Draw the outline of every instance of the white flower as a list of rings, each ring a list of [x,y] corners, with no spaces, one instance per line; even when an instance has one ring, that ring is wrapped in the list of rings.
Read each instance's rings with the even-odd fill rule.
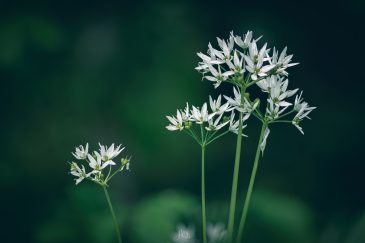
[[[100,171],[107,167],[105,166],[111,165],[115,165],[115,163],[113,161],[109,160],[105,162],[102,161],[102,159],[101,155],[97,152],[95,151],[94,153],[96,158],[95,158],[89,154],[88,155],[89,165],[93,170],[93,172],[102,172]]]
[[[267,92],[268,93],[271,89],[271,88],[275,86],[277,82],[277,77],[273,75],[273,76],[268,77],[257,82],[256,84],[261,88],[263,92]]]
[[[294,95],[298,90],[299,89],[291,90],[287,90],[288,84],[288,80],[282,81],[283,80],[282,78],[278,79],[277,78],[276,76],[272,76],[268,79],[272,80],[270,82],[271,87],[269,89],[270,96],[269,98],[275,105],[284,107],[292,105],[292,104],[284,100],[285,99],[290,97]]]
[[[81,144],[80,146],[75,148],[75,153],[72,153],[72,154],[76,159],[83,160],[87,158],[88,152],[88,142],[85,147],[85,149]]]
[[[248,31],[247,33],[242,36],[242,38],[239,36],[234,36],[233,32],[231,32],[231,36],[235,37],[234,38],[235,43],[243,49],[247,49],[248,48],[250,43],[252,39],[252,31]],[[256,42],[258,40],[257,38]]]
[[[215,114],[216,113],[209,114],[207,109],[207,105],[205,102],[200,110],[194,106],[192,106],[191,115],[191,120],[196,122],[198,124],[202,124],[205,122],[207,122],[212,119],[212,118]]]
[[[262,141],[260,145],[260,148],[263,155],[266,145],[268,136],[270,132],[270,129],[267,127],[266,127],[263,137]]]
[[[268,99],[268,104],[266,109],[267,115],[267,116],[269,119],[270,120],[274,120],[278,118],[289,106],[280,106],[276,105],[272,99]],[[284,108],[281,108],[282,107]]]
[[[302,96],[302,91],[299,96],[297,95],[295,99],[294,110],[298,112],[297,113],[294,118],[293,117],[292,124],[303,134],[304,134],[303,130],[299,125],[301,121],[305,118],[311,119],[308,117],[309,113],[313,110],[317,108],[315,107],[309,107],[309,104],[306,102],[304,102],[301,96]]]
[[[249,44],[249,56],[245,54],[244,58],[247,64],[246,69],[251,73],[252,73],[251,77],[254,81],[258,79],[258,77],[264,77],[268,75],[267,73],[273,68],[276,66],[272,65],[263,65],[265,60],[267,60],[266,56],[268,51],[270,51],[266,49],[267,44],[266,44],[258,51],[256,43],[256,41],[251,41],[253,42]]]
[[[180,131],[184,129],[183,120],[183,118],[180,111],[178,109],[177,112],[176,118],[173,116],[166,116],[166,118],[172,123],[165,127],[170,131],[173,131],[180,130]]]
[[[229,123],[229,120],[225,122],[220,123],[221,117],[222,119],[223,114],[222,114],[214,121],[213,122],[213,118],[209,120],[208,121],[208,126],[206,128],[207,131],[215,131],[219,130]]]
[[[229,104],[228,102],[222,105],[221,102],[221,95],[219,95],[217,99],[218,100],[213,100],[211,96],[209,96],[209,101],[210,107],[213,113],[214,112],[218,114],[221,114],[227,111],[228,108],[229,110]]]
[[[207,227],[207,234],[209,241],[209,243],[219,243],[223,242],[226,238],[227,230],[226,232],[224,224],[220,223],[216,223],[218,224],[208,224]]]
[[[182,117],[182,121],[185,122],[189,121],[191,116],[190,113],[189,107],[188,103],[186,103],[186,107],[185,107],[184,111],[180,111]]]
[[[234,87],[233,88],[234,99],[228,96],[224,96],[224,97],[231,106],[231,107],[227,109],[227,111],[236,110],[240,112],[247,113],[249,113],[256,109],[259,103],[259,100],[258,100],[252,104],[248,101],[248,99],[244,97],[243,103],[242,100],[242,96],[240,91]]]
[[[230,37],[227,41],[227,42],[217,37],[218,44],[221,49],[222,49],[223,59],[223,60],[227,61],[230,60],[231,56],[231,51],[233,50],[234,44],[234,39],[231,35]]]
[[[74,176],[78,177],[79,178],[75,179],[76,181],[76,185],[77,185],[84,179],[89,177],[92,173],[93,172],[88,173],[87,174],[83,165],[81,165],[81,169],[75,162],[72,162],[71,165],[70,173]]]
[[[208,68],[212,76],[204,76],[204,78],[210,81],[215,82],[214,87],[217,88],[222,83],[220,82],[226,81],[229,77],[230,76],[234,74],[234,72],[232,71],[227,71],[223,73],[222,74],[220,66],[218,66],[218,70],[213,67],[212,65],[208,64]]]
[[[288,74],[285,70],[289,67],[294,66],[300,64],[298,63],[290,63],[291,59],[292,59],[293,55],[290,55],[286,56],[287,47],[284,48],[279,57],[278,55],[278,51],[277,51],[274,46],[273,53],[273,55],[270,59],[269,57],[269,61],[271,65],[275,65],[275,70],[276,74],[280,74],[283,75],[288,76]]]
[[[234,96],[233,100],[231,97],[227,96],[224,95],[224,97],[231,106],[232,106],[230,110],[231,110],[235,109],[239,111],[244,112],[242,107],[241,96],[241,92],[237,89],[234,86],[233,88],[233,92]]]
[[[239,126],[239,119],[237,120],[235,120],[235,116],[234,111],[232,111],[230,119],[229,130],[234,133],[237,134],[238,134]],[[242,130],[248,125],[243,125],[244,121],[245,121],[249,118],[250,114],[248,113],[242,117]],[[247,136],[242,133],[242,136],[248,137]]]
[[[204,73],[209,71],[208,65],[218,64],[222,64],[226,61],[220,60],[222,59],[217,59],[217,55],[222,58],[223,58],[223,56],[220,52],[216,50],[209,44],[210,51],[207,51],[211,54],[209,56],[202,53],[200,52],[196,54],[202,59],[202,62],[199,62],[197,67],[195,68],[196,70]]]
[[[244,61],[243,63],[244,58],[242,54],[237,51],[234,51],[233,60],[233,64],[231,60],[228,60],[227,63],[228,67],[236,73],[243,74],[245,70],[244,67]],[[239,59],[239,54],[242,57],[240,58]]]
[[[195,230],[191,227],[186,227],[183,225],[178,225],[177,227],[177,231],[172,235],[172,239],[174,243],[192,243],[196,242],[195,237]]]
[[[124,146],[123,148],[119,148],[122,146],[120,145],[115,148],[114,147],[114,142],[109,148],[106,146],[104,146],[99,143],[100,149],[100,155],[103,161],[106,161],[111,160],[120,154],[121,151],[124,150]]]

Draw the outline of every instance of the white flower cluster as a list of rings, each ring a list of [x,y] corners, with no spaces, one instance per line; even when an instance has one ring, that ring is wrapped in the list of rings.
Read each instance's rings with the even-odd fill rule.
[[[223,82],[229,82],[234,84],[238,84],[244,81],[242,78],[242,74],[247,71],[249,73],[248,77],[255,81],[264,77],[272,75],[289,75],[286,71],[287,68],[299,64],[297,63],[290,63],[293,55],[286,55],[286,47],[278,56],[278,52],[274,47],[272,55],[270,57],[270,49],[267,48],[267,44],[264,44],[259,50],[257,46],[257,42],[261,37],[257,39],[252,39],[252,31],[248,31],[243,37],[237,36],[232,31],[228,40],[217,38],[219,48],[215,50],[209,42],[207,54],[199,53],[197,54],[202,60],[195,69],[203,73],[205,79],[214,82],[214,87],[216,88]]]
[[[204,103],[201,108],[193,106],[190,109],[188,102],[184,110],[177,110],[176,117],[172,116],[166,116],[170,123],[166,128],[171,131],[181,130],[186,129],[190,129],[193,123],[200,125],[204,125],[207,131],[215,131],[219,130],[229,123],[229,120],[225,121],[222,117],[226,112],[230,111],[231,108],[228,102],[223,104],[222,104],[220,95],[217,100],[213,100],[211,96],[209,96],[209,101],[210,111],[208,111],[208,107],[207,103]]]
[[[178,224],[176,232],[173,233],[172,238],[173,242],[176,243],[191,243],[198,242],[195,238],[195,229],[191,226],[187,227],[181,224]],[[211,243],[223,243],[226,239],[227,232],[224,225],[225,224],[219,223],[216,224],[208,223],[207,228],[207,232],[208,242]]]
[[[71,154],[82,163],[80,165],[75,162],[71,162],[70,165],[71,166],[70,171],[71,174],[76,177],[76,185],[85,179],[88,179],[102,185],[106,185],[109,180],[118,172],[124,169],[129,170],[129,164],[130,158],[125,158],[121,159],[119,168],[112,173],[112,166],[117,165],[113,160],[125,149],[120,146],[115,147],[113,143],[109,148],[106,146],[99,144],[99,151],[95,151],[91,153],[88,152],[89,148],[88,142],[85,147],[85,148],[81,145],[75,149],[75,152]],[[83,162],[88,165],[91,170],[90,172],[86,172]],[[103,172],[105,168],[110,167],[106,176]]]
[[[315,107],[311,107],[301,98],[301,94],[296,96],[294,106],[286,100],[295,95],[299,89],[288,90],[288,86],[289,82],[287,78],[288,75],[287,68],[299,64],[291,62],[294,55],[287,55],[287,50],[286,46],[280,53],[274,46],[272,53],[266,43],[259,49],[257,43],[260,38],[254,39],[251,30],[241,37],[236,35],[232,32],[227,40],[217,38],[218,48],[214,48],[209,42],[207,54],[200,53],[196,53],[202,60],[195,69],[203,74],[203,78],[214,83],[215,89],[223,82],[230,83],[245,90],[254,84],[258,85],[262,91],[268,94],[266,112],[263,116],[260,111],[256,109],[260,102],[247,102],[247,99],[242,100],[242,98],[234,88],[234,99],[225,96],[231,106],[236,108],[237,111],[247,110],[254,111],[254,115],[262,120],[267,119],[267,123],[278,121],[285,116],[294,112],[298,112],[291,121],[303,134],[302,128],[299,125],[304,118],[309,118],[308,115]],[[284,113],[290,106],[294,109],[290,112]],[[265,131],[265,137],[266,139],[270,131]]]
[[[248,119],[251,113],[257,106],[259,102],[252,103],[246,98],[244,98],[244,104],[241,104],[241,95],[240,91],[234,88],[233,90],[234,94],[234,99],[224,95],[224,97],[227,101],[226,103],[222,103],[222,97],[220,94],[216,100],[209,96],[209,106],[210,110],[209,112],[207,103],[204,103],[201,108],[193,106],[190,108],[188,104],[186,106],[184,110],[177,109],[176,116],[166,116],[170,123],[166,128],[171,131],[177,131],[188,130],[192,133],[195,130],[191,128],[195,124],[204,126],[205,130],[208,132],[216,132],[229,125],[228,131],[237,133],[239,124],[239,118],[235,119],[235,111],[238,111],[244,114],[242,117],[241,122],[242,123]],[[225,116],[228,112],[229,114]]]

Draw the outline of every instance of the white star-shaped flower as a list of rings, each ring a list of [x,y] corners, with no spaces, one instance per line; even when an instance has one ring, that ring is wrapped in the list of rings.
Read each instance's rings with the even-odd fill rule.
[[[81,144],[80,146],[75,148],[75,153],[72,153],[72,154],[76,159],[83,160],[87,158],[88,152],[88,142],[85,147],[85,149]]]

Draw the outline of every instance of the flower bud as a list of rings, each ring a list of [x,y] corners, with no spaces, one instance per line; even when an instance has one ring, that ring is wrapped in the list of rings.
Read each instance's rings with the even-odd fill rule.
[[[124,158],[122,158],[121,161],[122,166],[124,166],[129,163],[130,159]]]
[[[184,125],[186,129],[190,129],[192,125],[192,122],[191,121],[188,121],[184,122]]]

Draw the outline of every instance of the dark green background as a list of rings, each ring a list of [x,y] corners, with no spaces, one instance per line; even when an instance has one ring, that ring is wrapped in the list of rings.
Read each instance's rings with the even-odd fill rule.
[[[319,107],[303,125],[306,135],[302,136],[293,126],[280,125],[272,128],[265,155],[261,162],[245,235],[247,242],[264,243],[361,243],[365,242],[365,165],[363,157],[364,143],[364,23],[365,5],[363,1],[201,1],[100,2],[88,1],[0,1],[1,156],[1,242],[115,242],[112,223],[102,191],[88,182],[75,187],[67,162],[72,159],[71,152],[74,146],[88,142],[96,149],[97,143],[122,143],[126,146],[125,155],[132,155],[131,171],[115,178],[111,185],[111,196],[122,222],[123,236],[127,242],[165,243],[178,221],[199,226],[200,161],[199,148],[187,135],[167,132],[165,115],[172,114],[187,101],[198,105],[207,100],[209,94],[231,93],[229,85],[215,91],[207,81],[201,82],[201,75],[194,70],[198,61],[197,52],[206,50],[208,42],[215,42],[215,36],[227,38],[231,29],[240,35],[252,29],[256,36],[264,35],[262,40],[281,49],[286,45],[300,65],[290,69],[290,87],[303,89],[305,98],[310,104]],[[208,220],[225,222],[233,165],[235,138],[231,134],[207,149],[207,180]],[[238,206],[242,206],[242,193],[246,188],[259,130],[258,123],[250,122],[246,132],[250,137],[245,141],[240,184],[240,200]]]

